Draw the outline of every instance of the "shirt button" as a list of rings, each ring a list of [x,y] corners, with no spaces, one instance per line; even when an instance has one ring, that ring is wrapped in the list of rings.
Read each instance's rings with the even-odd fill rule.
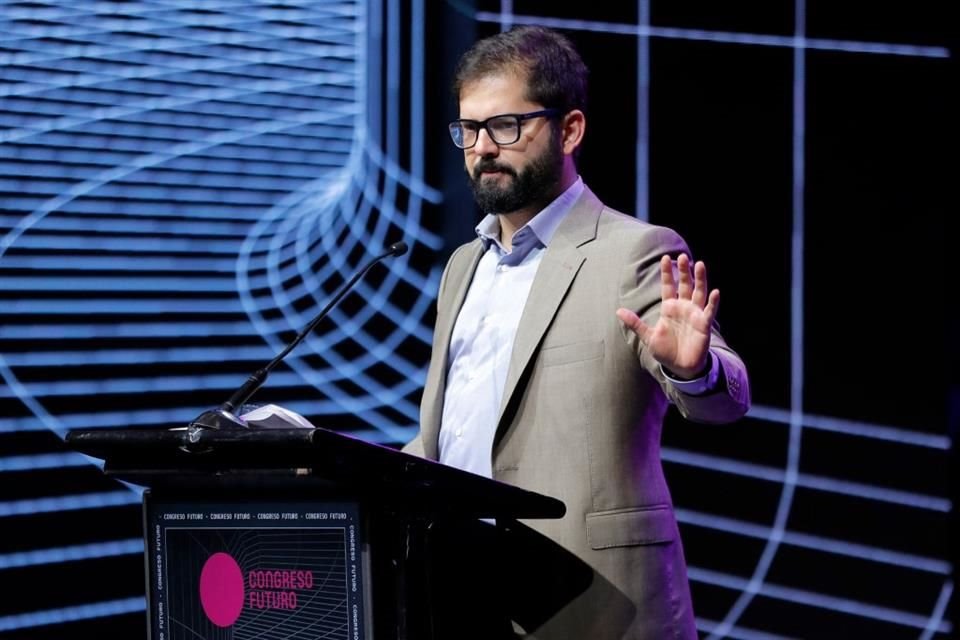
[[[458,428],[455,432],[456,437],[459,438],[462,436],[462,429]]]

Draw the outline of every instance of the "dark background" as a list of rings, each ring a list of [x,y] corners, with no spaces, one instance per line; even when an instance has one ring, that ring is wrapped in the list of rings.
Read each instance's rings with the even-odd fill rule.
[[[404,237],[414,249],[402,262],[377,270],[257,396],[297,410],[315,423],[389,445],[404,442],[414,431],[440,267],[477,218],[444,124],[457,113],[447,85],[455,58],[476,38],[524,21],[559,27],[574,40],[592,71],[587,139],[579,162],[583,179],[608,205],[680,231],[723,293],[720,328],[750,369],[754,408],[734,426],[695,425],[671,414],[664,436],[664,459],[681,523],[700,633],[731,638],[943,638],[951,636],[955,525],[956,331],[945,302],[953,292],[946,215],[955,210],[954,68],[945,3],[683,2],[597,3],[570,8],[517,2],[201,3],[190,9],[157,3],[0,2],[0,238],[0,584],[0,635],[25,638],[145,636],[139,493],[111,480],[60,442],[68,428],[179,425],[223,399],[295,334],[373,246]],[[315,121],[315,111],[342,115]]]

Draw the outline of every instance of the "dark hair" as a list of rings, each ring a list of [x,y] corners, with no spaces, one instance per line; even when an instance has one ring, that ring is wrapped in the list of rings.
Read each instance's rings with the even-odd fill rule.
[[[557,32],[540,26],[521,26],[478,41],[461,57],[456,70],[452,89],[455,97],[459,97],[465,85],[487,76],[507,72],[522,74],[527,80],[526,98],[547,108],[554,108],[567,112],[573,109],[586,110],[588,69],[568,38]]]

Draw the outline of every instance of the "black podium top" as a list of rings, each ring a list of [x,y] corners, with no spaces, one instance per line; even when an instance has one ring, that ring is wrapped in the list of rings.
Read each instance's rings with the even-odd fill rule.
[[[487,518],[559,518],[565,514],[565,505],[559,500],[322,428],[306,429],[119,429],[80,429],[69,431],[65,442],[75,450],[103,460],[106,475],[149,487],[180,490],[205,489],[283,488],[294,491],[301,497],[321,490],[417,512]]]

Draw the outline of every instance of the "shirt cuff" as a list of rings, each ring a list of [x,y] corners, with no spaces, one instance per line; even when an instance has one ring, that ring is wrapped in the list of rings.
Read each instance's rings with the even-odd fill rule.
[[[680,380],[673,377],[669,374],[665,368],[661,365],[661,372],[665,377],[676,389],[685,394],[690,395],[702,395],[714,389],[716,385],[719,375],[719,359],[712,352],[708,352],[708,357],[710,361],[709,369],[705,375],[699,378],[688,380]]]

